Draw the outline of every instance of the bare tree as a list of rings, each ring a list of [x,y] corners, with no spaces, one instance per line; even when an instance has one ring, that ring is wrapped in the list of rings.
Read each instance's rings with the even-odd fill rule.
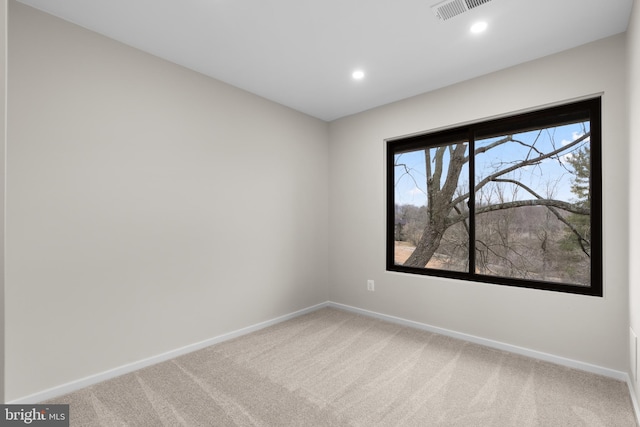
[[[508,135],[475,149],[474,156],[487,153],[507,143],[515,143],[527,148],[527,155],[516,161],[497,165],[496,169],[476,182],[473,191],[477,195],[475,209],[476,217],[493,212],[505,212],[520,207],[531,206],[543,206],[551,216],[564,225],[585,250],[588,245],[589,237],[584,230],[571,224],[567,219],[567,213],[583,216],[589,215],[589,206],[584,203],[573,203],[540,195],[521,180],[514,177],[514,172],[537,167],[545,160],[551,159],[562,163],[562,157],[573,150],[590,137],[590,132],[586,132],[568,144],[554,144],[553,150],[540,151],[535,142],[525,142]],[[424,160],[426,168],[426,221],[420,237],[413,252],[403,265],[423,268],[432,258],[445,239],[446,232],[455,226],[466,228],[469,217],[469,209],[467,205],[470,199],[470,190],[460,191],[459,181],[464,167],[469,161],[468,143],[463,142],[424,149]],[[479,256],[478,265],[490,270],[489,256],[500,258],[513,268],[519,268],[516,257],[511,257],[503,250],[498,250],[497,242],[477,240],[476,245]],[[498,243],[504,247],[510,247],[513,252],[521,257],[528,257],[527,253],[518,253],[517,248],[510,244],[509,228],[507,223],[504,228],[495,231]],[[509,197],[504,193],[505,189],[499,185],[511,185],[513,194]],[[546,235],[538,234],[542,247],[548,243]],[[493,194],[482,200],[482,194]],[[396,166],[407,167],[398,162]],[[519,192],[519,196],[515,198],[515,192]],[[508,214],[504,220],[509,221]]]

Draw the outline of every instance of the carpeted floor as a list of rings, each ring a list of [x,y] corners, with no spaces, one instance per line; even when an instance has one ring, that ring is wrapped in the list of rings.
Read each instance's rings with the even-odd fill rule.
[[[70,403],[71,426],[416,426],[591,426],[616,427],[637,426],[627,385],[622,382],[430,333],[330,308],[325,308],[247,335],[72,393],[48,403]]]

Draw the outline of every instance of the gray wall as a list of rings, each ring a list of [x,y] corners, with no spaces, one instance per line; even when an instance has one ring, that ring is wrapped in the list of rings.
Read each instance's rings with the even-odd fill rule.
[[[5,262],[4,257],[5,217],[4,201],[5,191],[5,160],[6,138],[6,67],[7,63],[6,59],[7,13],[7,0],[0,0],[0,206],[0,311],[0,402],[4,402],[5,382],[5,344],[5,318],[4,285],[5,271],[4,266]]]
[[[626,372],[628,368],[628,175],[628,147],[626,101],[625,36],[619,35],[479,78],[333,122],[330,129],[330,295],[333,301],[424,323],[480,337]],[[459,124],[569,100],[603,92],[604,252],[604,298],[600,298],[411,275],[385,271],[385,139]],[[375,279],[376,292],[366,292],[366,279]]]
[[[640,74],[640,1],[635,0],[627,34],[628,62],[629,105],[628,114],[630,150],[630,183],[628,196],[630,201],[630,211],[634,214],[630,216],[629,228],[630,244],[629,258],[630,274],[629,282],[630,286],[629,298],[630,302],[630,325],[635,334],[640,338],[640,262],[640,225],[637,214],[640,210],[640,200],[638,196],[640,192],[640,130],[638,118],[640,117],[640,83],[637,78]],[[636,376],[634,383],[636,395],[640,400],[640,382]],[[635,353],[636,359],[630,361],[638,368],[640,363],[638,354],[633,348],[631,353]]]
[[[9,5],[9,118],[7,180],[6,301],[6,397],[9,401],[327,301],[328,229],[328,124],[128,47],[13,1]]]

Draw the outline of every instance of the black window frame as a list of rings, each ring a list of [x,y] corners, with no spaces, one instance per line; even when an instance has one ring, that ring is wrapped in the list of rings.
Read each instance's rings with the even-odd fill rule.
[[[602,106],[601,97],[589,99],[492,120],[483,121],[453,128],[401,138],[386,141],[386,212],[387,216],[386,231],[386,271],[448,278],[484,283],[603,297],[602,182]],[[572,118],[584,115],[585,110],[589,111],[590,130],[591,190],[590,218],[591,222],[591,276],[590,287],[557,282],[484,275],[475,272],[475,240],[469,237],[469,271],[463,272],[405,266],[395,263],[395,153],[430,147],[462,137],[469,141],[469,153],[473,153],[476,134],[485,135],[515,133],[555,124],[568,123]],[[473,162],[469,161],[469,188],[475,188]],[[469,201],[470,219],[474,217],[475,196],[471,190]],[[471,229],[469,235],[473,237],[473,226],[469,225]]]

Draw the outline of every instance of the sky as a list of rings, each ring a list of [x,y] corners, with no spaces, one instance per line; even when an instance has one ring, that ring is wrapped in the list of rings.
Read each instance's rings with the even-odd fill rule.
[[[485,153],[476,156],[476,182],[496,171],[510,166],[526,158],[533,158],[539,155],[523,144],[532,145],[541,152],[546,153],[567,145],[583,135],[588,129],[589,121],[522,133],[513,136],[524,144],[510,142],[491,149]],[[517,179],[545,198],[552,198],[571,202],[577,199],[570,189],[572,182],[571,166],[567,162],[572,152],[568,150],[558,157],[544,160],[538,164],[524,167],[500,178]],[[395,204],[410,204],[421,206],[426,204],[426,180],[424,150],[420,150],[395,155],[395,164],[402,164],[406,166],[395,168]],[[502,184],[506,200],[529,199],[534,197],[523,189],[510,184]],[[498,202],[497,193],[487,186],[482,193],[475,196],[489,203]],[[462,188],[468,188],[468,168],[465,164],[458,185]],[[476,141],[476,149],[489,144],[502,137]],[[447,156],[445,156],[445,168],[449,166]],[[587,139],[577,147],[589,144]],[[443,171],[443,181],[447,173]]]

